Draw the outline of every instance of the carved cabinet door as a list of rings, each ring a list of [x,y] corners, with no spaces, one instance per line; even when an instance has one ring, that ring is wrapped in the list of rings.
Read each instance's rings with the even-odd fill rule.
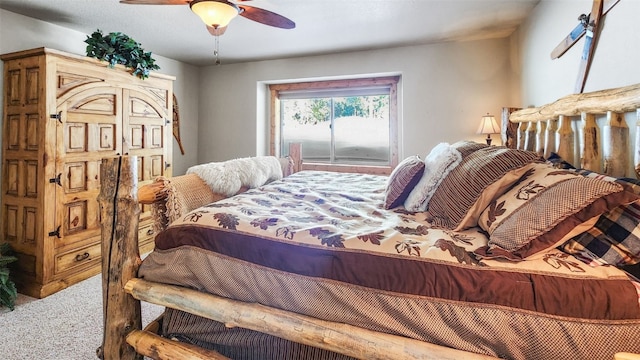
[[[56,138],[55,203],[56,220],[53,226],[58,233],[55,239],[56,254],[54,272],[58,273],[99,260],[99,247],[88,246],[100,241],[101,232],[99,204],[97,200],[100,182],[100,166],[102,158],[114,156],[122,152],[121,138],[122,134],[122,89],[111,87],[92,87],[67,96],[58,103],[57,110],[60,118],[57,124]],[[66,247],[73,251],[67,254]]]
[[[138,182],[139,186],[152,181],[161,176],[170,177],[171,173],[170,155],[172,150],[172,143],[170,133],[172,127],[167,108],[168,95],[166,91],[156,91],[149,87],[146,92],[137,91],[133,89],[123,89],[123,154],[137,156]],[[141,220],[151,216],[149,205],[142,207],[140,216]]]

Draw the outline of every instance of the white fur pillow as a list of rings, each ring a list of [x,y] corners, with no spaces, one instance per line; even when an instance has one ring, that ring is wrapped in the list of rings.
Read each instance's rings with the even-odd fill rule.
[[[193,166],[188,169],[186,173],[189,174],[193,173],[199,176],[211,188],[213,192],[229,196],[235,195],[242,187],[253,188],[261,186],[268,182],[281,179],[282,177],[282,171],[280,162],[275,156],[262,156],[256,157],[235,159],[222,162],[215,162]]]
[[[422,176],[405,201],[404,205],[407,210],[417,212],[422,212],[427,210],[429,201],[435,192],[437,188],[447,174],[461,162],[462,158],[461,153],[447,143],[440,143],[434,147],[424,160],[425,168]]]

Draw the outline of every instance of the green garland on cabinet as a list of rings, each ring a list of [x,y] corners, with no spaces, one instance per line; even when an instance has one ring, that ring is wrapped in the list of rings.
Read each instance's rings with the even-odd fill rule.
[[[12,310],[14,309],[15,303],[17,296],[17,290],[15,284],[11,279],[8,264],[18,260],[16,257],[10,255],[12,252],[8,243],[2,243],[0,246],[0,307],[5,306]]]
[[[127,35],[120,32],[112,32],[104,36],[102,31],[98,29],[83,42],[87,43],[86,52],[86,56],[109,62],[110,67],[120,64],[130,69],[133,75],[143,79],[148,78],[150,71],[161,69],[156,64],[151,52],[145,52],[141,45]]]

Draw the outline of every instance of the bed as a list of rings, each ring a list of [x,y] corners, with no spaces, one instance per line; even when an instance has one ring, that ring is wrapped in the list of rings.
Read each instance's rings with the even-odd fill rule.
[[[479,359],[498,358],[521,359],[625,359],[640,351],[640,282],[635,276],[640,258],[640,242],[633,232],[638,223],[633,214],[640,201],[640,183],[630,178],[634,168],[628,160],[630,151],[614,152],[630,141],[624,113],[636,116],[640,103],[640,85],[564,97],[553,104],[503,114],[505,143],[513,144],[514,149],[465,141],[438,144],[423,157],[409,156],[388,176],[300,170],[299,148],[294,148],[292,162],[282,163],[284,176],[212,192],[221,195],[200,207],[163,205],[172,218],[159,225],[166,228],[156,238],[156,249],[141,263],[136,245],[139,198],[167,199],[166,178],[154,189],[136,187],[136,160],[126,156],[102,160],[100,201],[103,227],[103,278],[105,337],[98,354],[102,359],[134,359],[137,353],[154,358],[315,359]],[[164,316],[142,331],[139,300],[167,306]],[[541,145],[556,134],[561,138],[558,147]],[[574,133],[576,116],[587,126]],[[593,124],[606,122],[601,134]],[[198,193],[195,186],[188,186],[190,195]]]

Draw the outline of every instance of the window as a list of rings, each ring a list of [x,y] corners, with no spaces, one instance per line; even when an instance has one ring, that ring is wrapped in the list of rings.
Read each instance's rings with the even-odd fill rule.
[[[270,85],[272,110],[271,119],[271,153],[280,156],[287,156],[290,143],[302,143],[303,168],[339,171],[355,171],[387,174],[397,163],[397,89],[398,77],[358,79]]]

